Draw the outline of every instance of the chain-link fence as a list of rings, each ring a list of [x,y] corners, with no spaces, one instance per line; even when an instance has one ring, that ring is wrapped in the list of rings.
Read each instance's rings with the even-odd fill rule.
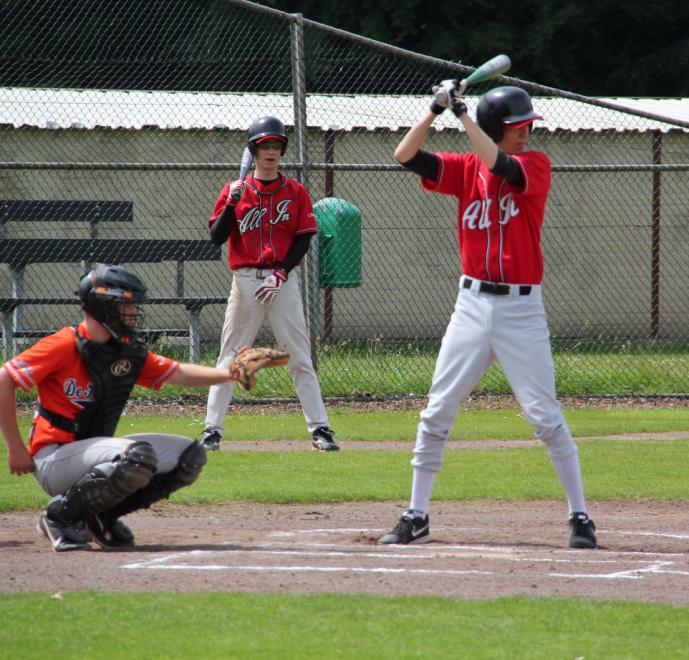
[[[322,390],[329,396],[425,394],[430,383],[435,355],[455,301],[461,268],[456,241],[456,203],[450,198],[422,193],[417,177],[401,169],[391,157],[397,143],[429,106],[431,85],[442,78],[465,78],[474,68],[418,55],[244,1],[37,0],[31,3],[7,1],[0,22],[0,301],[4,359],[37,338],[80,317],[72,295],[79,277],[90,264],[100,261],[127,264],[147,281],[151,298],[145,323],[155,349],[214,363],[230,282],[225,251],[209,243],[207,222],[221,187],[237,173],[248,124],[263,114],[277,115],[287,124],[291,136],[283,170],[308,185],[322,229],[301,269],[307,317]],[[497,81],[526,87],[546,121],[537,123],[530,144],[550,155],[554,176],[543,229],[545,269],[544,294],[550,322],[560,393],[663,394],[689,392],[689,300],[686,294],[689,223],[687,212],[689,124],[511,78]],[[455,118],[448,112],[437,121],[425,147],[437,151],[464,151],[470,147]],[[271,372],[262,379],[271,396],[293,395],[288,378]],[[492,368],[479,385],[486,391],[508,391],[500,370]],[[471,114],[487,85],[476,86],[467,98]],[[258,341],[272,340],[267,326]]]

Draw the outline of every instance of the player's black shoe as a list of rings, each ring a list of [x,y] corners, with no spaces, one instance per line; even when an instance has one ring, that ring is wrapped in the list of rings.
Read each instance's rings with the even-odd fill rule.
[[[98,545],[104,548],[117,548],[130,547],[134,545],[134,535],[131,529],[123,522],[119,518],[109,519],[106,514],[95,515],[87,519],[84,523],[87,530],[90,531]]]
[[[312,432],[312,446],[314,450],[321,451],[338,451],[340,448],[335,442],[333,438],[334,432],[328,427],[319,427]]]
[[[201,441],[203,445],[207,451],[220,451],[220,442],[222,439],[221,435],[215,430],[211,428],[206,428],[202,434]]]
[[[569,543],[569,547],[576,548],[592,549],[597,547],[597,540],[595,532],[595,527],[594,523],[585,512],[573,512],[569,519],[569,524],[571,531]]]
[[[91,550],[90,542],[92,538],[90,533],[77,525],[66,525],[48,516],[47,512],[43,510],[37,524],[37,528],[50,542],[55,552],[61,552],[75,550]]]
[[[400,519],[392,531],[379,539],[378,544],[403,544],[408,545],[426,543],[430,540],[429,516],[421,517],[414,517],[413,513],[408,510]]]

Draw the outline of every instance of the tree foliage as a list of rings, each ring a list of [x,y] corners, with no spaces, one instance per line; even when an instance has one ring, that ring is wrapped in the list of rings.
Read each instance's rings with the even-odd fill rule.
[[[470,0],[441,4],[420,0],[379,0],[376,4],[362,0],[334,3],[317,0],[263,0],[260,4],[291,12],[301,12],[305,18],[414,51],[475,66],[501,52],[507,53],[513,61],[512,76],[592,96],[688,96],[689,89],[689,2],[678,0],[658,0],[654,3],[638,0],[599,0],[595,3],[567,0]]]

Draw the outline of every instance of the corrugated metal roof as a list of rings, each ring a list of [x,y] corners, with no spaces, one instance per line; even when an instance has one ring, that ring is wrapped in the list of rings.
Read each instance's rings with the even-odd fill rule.
[[[46,128],[97,127],[138,129],[149,127],[190,129],[195,128],[212,129],[221,127],[244,131],[252,119],[263,114],[277,115],[288,125],[294,124],[292,96],[287,94],[240,94],[140,91],[0,88],[0,124]],[[323,95],[308,95],[307,100],[307,122],[310,127],[330,128],[349,131],[358,128],[373,130],[382,128],[395,130],[413,125],[429,105],[429,96]],[[665,131],[673,129],[673,125],[660,120],[631,115],[611,109],[563,98],[535,97],[533,107],[546,118],[541,125],[551,131],[608,130]],[[633,98],[605,98],[600,100],[627,108],[687,122],[689,118],[689,99]],[[457,127],[457,121],[447,112],[435,124],[436,128]],[[478,98],[469,96],[467,102],[473,114]]]

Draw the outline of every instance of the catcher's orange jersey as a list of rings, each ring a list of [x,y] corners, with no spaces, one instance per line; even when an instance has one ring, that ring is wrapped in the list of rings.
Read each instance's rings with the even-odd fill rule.
[[[317,225],[311,201],[307,190],[302,184],[283,175],[266,185],[255,179],[253,173],[246,178],[246,190],[235,207],[236,222],[232,227],[228,241],[229,267],[233,270],[240,268],[275,268],[282,264],[297,235],[317,233]],[[227,182],[217,199],[209,224],[210,227],[225,209],[231,182]]]
[[[77,350],[74,329],[68,326],[40,340],[34,345],[7,362],[3,367],[16,384],[27,392],[37,386],[39,403],[47,409],[70,419],[75,419],[86,404],[93,400],[93,384],[85,363]],[[176,361],[149,352],[145,363],[137,381],[139,385],[158,390],[180,365]],[[43,446],[54,443],[65,443],[74,441],[74,434],[54,427],[43,417],[36,416],[31,434],[29,451],[33,457]],[[80,335],[85,338],[90,337],[83,323],[78,326]]]
[[[525,184],[523,190],[511,185],[504,177],[491,173],[475,153],[436,153],[439,163],[437,182],[422,177],[422,187],[426,190],[456,196],[458,200],[458,240],[464,274],[480,280],[516,284],[540,284],[543,276],[543,261],[540,243],[540,234],[550,182],[551,166],[549,158],[542,152],[528,151],[511,156],[522,169]]]

